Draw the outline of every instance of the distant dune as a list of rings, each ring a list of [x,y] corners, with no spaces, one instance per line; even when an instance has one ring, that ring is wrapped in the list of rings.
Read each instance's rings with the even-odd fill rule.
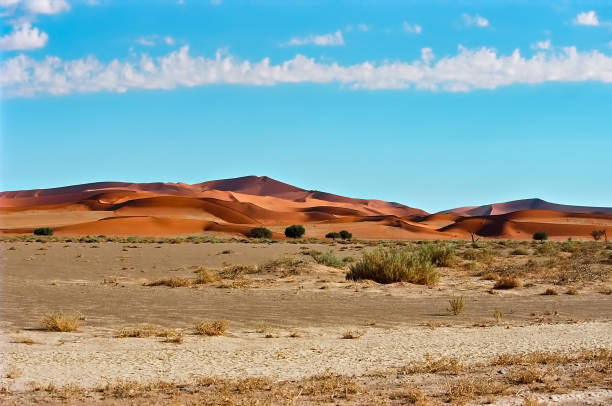
[[[612,215],[612,208],[608,207],[594,207],[565,205],[552,203],[536,198],[531,199],[524,199],[501,203],[497,203],[480,206],[467,206],[443,211],[440,213],[449,213],[464,216],[476,216],[499,215],[517,211],[538,209],[543,210],[549,210],[567,213],[578,213],[607,214]]]
[[[604,229],[612,236],[612,208],[557,205],[538,199],[530,199],[473,207],[464,207],[433,214],[394,202],[346,197],[320,191],[305,190],[267,177],[248,176],[238,178],[209,181],[191,185],[182,183],[143,183],[101,182],[57,188],[0,192],[0,233],[7,235],[30,234],[36,227],[52,227],[56,235],[134,235],[149,236],[198,234],[247,235],[253,226],[269,227],[277,238],[282,238],[284,228],[291,224],[306,224],[307,237],[322,237],[330,231],[349,230],[356,238],[399,239],[440,239],[469,238],[471,232],[483,237],[529,239],[534,231],[547,231],[552,238],[589,238],[593,229]]]

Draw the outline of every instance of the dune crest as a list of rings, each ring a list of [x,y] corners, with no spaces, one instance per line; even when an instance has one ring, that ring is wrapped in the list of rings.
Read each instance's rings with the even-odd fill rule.
[[[0,234],[31,234],[36,227],[52,227],[57,235],[138,235],[145,236],[211,233],[240,236],[246,236],[252,227],[263,226],[270,228],[276,237],[283,237],[283,229],[289,224],[306,224],[307,237],[324,237],[326,233],[346,229],[358,238],[393,239],[440,239],[469,238],[472,232],[482,237],[528,239],[536,231],[547,231],[552,238],[588,238],[594,229],[603,229],[612,236],[612,208],[558,205],[538,199],[527,199],[481,206],[462,207],[433,214],[395,202],[347,197],[320,191],[307,190],[263,176],[247,176],[236,178],[215,180],[194,184],[159,182],[148,183],[100,182],[56,188],[0,192]]]

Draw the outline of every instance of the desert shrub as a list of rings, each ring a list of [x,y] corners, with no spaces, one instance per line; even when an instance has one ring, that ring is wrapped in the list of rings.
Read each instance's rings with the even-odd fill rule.
[[[334,255],[333,250],[330,249],[329,251],[322,253],[318,251],[311,251],[310,254],[313,259],[319,264],[331,267],[339,268],[343,268],[345,265],[344,261]]]
[[[540,244],[539,244],[536,249],[536,254],[541,255],[549,255],[547,256],[556,255],[558,252],[559,248],[555,243],[551,242],[544,242]]]
[[[72,332],[77,331],[80,326],[80,318],[78,315],[65,313],[61,312],[55,312],[43,316],[40,321],[41,326],[48,331],[61,332]]]
[[[225,320],[218,320],[214,321],[203,321],[199,323],[194,326],[195,333],[199,335],[214,336],[220,336],[225,335],[228,326],[228,322]]]
[[[461,313],[462,312],[464,308],[464,304],[463,297],[456,298],[454,297],[450,299],[449,300],[449,306],[448,311],[452,313],[453,315],[457,315]]]
[[[341,230],[339,233],[340,238],[342,238],[344,240],[351,239],[353,234],[345,230]]]
[[[167,286],[172,288],[181,287],[187,287],[192,285],[193,280],[187,278],[175,277],[171,277],[169,278],[164,278],[149,282],[144,284],[147,286]]]
[[[543,241],[548,239],[548,235],[546,232],[542,231],[537,231],[532,235],[533,240],[539,241]]]
[[[44,227],[40,228],[36,228],[33,233],[35,235],[42,235],[49,236],[53,235],[53,231],[51,228],[47,227]]]
[[[605,235],[606,234],[606,230],[604,229],[600,230],[593,230],[591,233],[592,238],[597,241],[601,239],[601,237]]]
[[[557,295],[559,294],[557,290],[554,288],[547,288],[543,294],[544,295]]]
[[[502,277],[494,284],[494,289],[511,289],[515,288],[520,287],[522,286],[522,282],[519,278],[507,277]]]
[[[453,245],[447,244],[427,243],[429,244],[424,244],[419,247],[418,255],[422,256],[431,262],[432,265],[439,266],[452,266],[456,260],[455,253],[455,248]]]
[[[340,238],[340,233],[336,232],[330,232],[325,235],[325,238],[329,238],[333,239]]]
[[[254,238],[261,238],[268,239],[272,238],[272,231],[264,227],[256,227],[251,229],[249,233],[249,237]]]
[[[527,255],[530,253],[524,248],[517,248],[512,251],[511,250],[511,255]]]
[[[570,240],[566,241],[561,244],[561,250],[564,252],[568,252],[572,253],[577,251],[579,249],[578,248],[574,242]]]
[[[417,284],[432,285],[436,284],[439,279],[439,275],[433,266],[431,260],[420,251],[415,251],[405,248],[394,248],[388,249],[378,248],[372,251],[364,253],[362,259],[356,263],[350,266],[350,269],[346,276],[347,280],[358,280],[369,279],[381,283],[391,283],[403,281]]]
[[[289,238],[299,238],[303,236],[305,232],[305,228],[301,225],[291,225],[285,229],[285,236]]]
[[[214,271],[209,270],[204,268],[199,268],[199,269],[195,271],[197,275],[197,276],[194,282],[196,284],[207,284],[215,282],[220,280],[220,278],[218,274]]]

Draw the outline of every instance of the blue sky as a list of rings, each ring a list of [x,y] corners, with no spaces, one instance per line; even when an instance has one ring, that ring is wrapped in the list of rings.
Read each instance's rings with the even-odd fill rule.
[[[195,182],[253,174],[266,175],[297,186],[351,196],[396,201],[430,211],[537,196],[558,203],[612,206],[611,156],[612,146],[612,3],[605,1],[459,1],[318,2],[304,1],[140,1],[0,0],[2,19],[0,38],[1,132],[1,190],[49,187],[105,180]]]

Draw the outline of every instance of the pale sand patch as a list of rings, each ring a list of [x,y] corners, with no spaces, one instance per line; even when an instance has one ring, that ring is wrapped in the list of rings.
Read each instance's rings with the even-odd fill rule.
[[[2,369],[17,368],[23,372],[17,379],[8,379],[2,374],[2,384],[11,384],[12,390],[21,390],[31,381],[43,384],[52,383],[57,386],[72,383],[87,387],[108,381],[127,379],[143,382],[160,380],[183,381],[193,376],[224,376],[228,377],[265,376],[281,380],[305,377],[327,371],[349,375],[361,375],[369,371],[421,361],[425,355],[456,357],[466,363],[484,362],[499,354],[540,351],[571,351],[583,348],[612,348],[612,322],[593,322],[574,324],[537,325],[507,328],[502,326],[482,328],[444,328],[404,327],[385,329],[373,327],[302,328],[300,338],[289,338],[289,330],[277,330],[278,338],[264,338],[264,334],[251,331],[233,331],[231,326],[227,337],[204,337],[187,335],[184,344],[162,343],[161,339],[113,338],[111,332],[91,331],[69,333],[27,332],[28,336],[42,344],[27,345],[10,342],[23,334],[4,332],[0,341],[2,348]],[[361,338],[352,340],[341,339],[342,333],[350,329],[365,332]]]

